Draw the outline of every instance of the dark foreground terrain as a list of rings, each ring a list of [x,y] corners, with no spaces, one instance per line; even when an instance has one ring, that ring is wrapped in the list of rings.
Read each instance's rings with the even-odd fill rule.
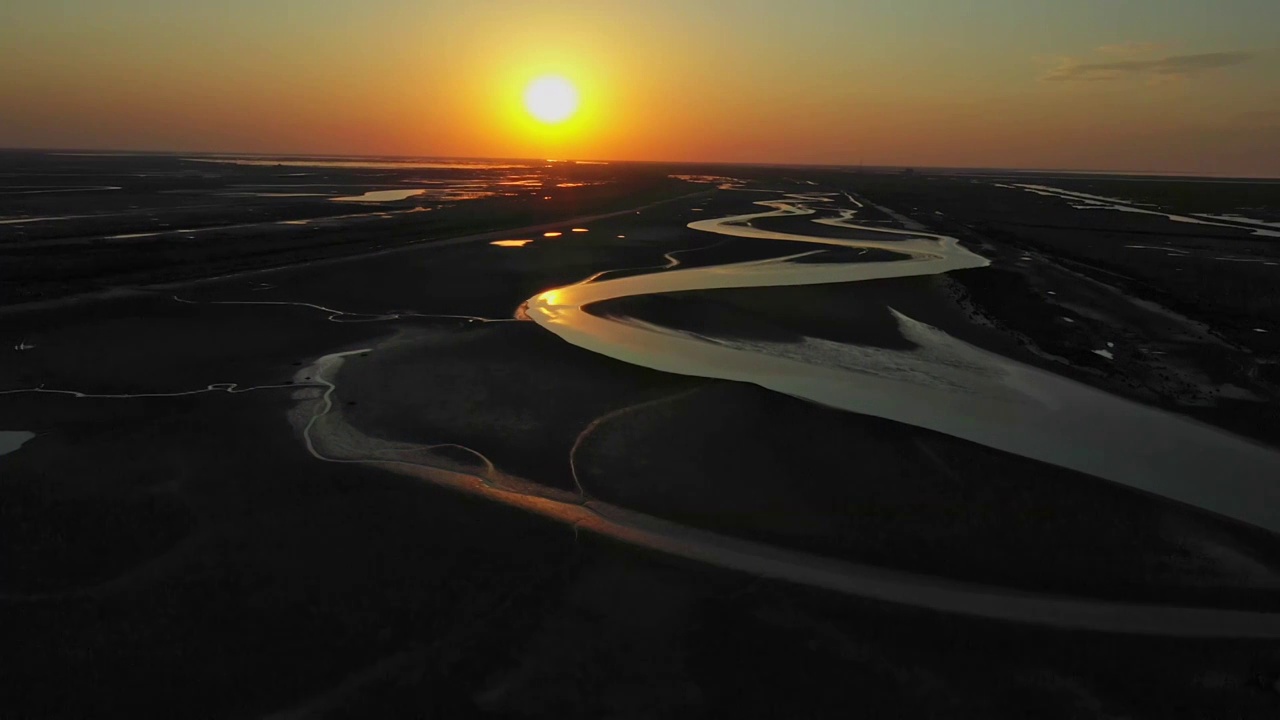
[[[724,340],[824,341],[906,349],[889,307],[980,348],[1278,447],[1280,238],[1134,212],[1086,209],[1017,187],[1024,183],[1128,200],[1172,213],[1229,214],[1275,222],[1280,185],[1179,182],[659,166],[373,167],[213,163],[169,157],[23,156],[6,166],[0,197],[0,432],[0,683],[0,717],[801,717],[1272,718],[1280,714],[1280,642],[1264,633],[1102,632],[919,608],[780,580],[658,552],[370,462],[326,461],[372,437],[398,462],[449,469],[482,484],[529,483],[551,497],[603,502],[671,522],[814,557],[911,573],[926,596],[935,582],[977,589],[997,612],[1006,598],[1032,596],[1130,606],[1280,613],[1280,539],[1273,533],[1137,490],[898,422],[823,407],[747,384],[658,372],[590,353],[515,315],[530,296],[607,271],[608,277],[682,269],[789,255],[785,242],[714,237],[685,227],[694,220],[755,212],[751,203],[791,192],[832,192],[863,205],[859,221],[897,230],[915,223],[955,236],[993,265],[941,275],[825,285],[684,292],[613,300],[591,311]],[[402,200],[354,204],[330,198],[400,188],[438,190]],[[352,435],[314,443],[322,399]],[[819,232],[799,218],[758,221],[781,232]],[[331,377],[317,359],[350,352]],[[824,261],[859,262],[836,248]],[[712,183],[669,176],[719,175]]]

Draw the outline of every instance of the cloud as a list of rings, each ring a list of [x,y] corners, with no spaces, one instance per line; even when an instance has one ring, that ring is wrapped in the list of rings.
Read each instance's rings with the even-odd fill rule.
[[[1256,56],[1252,52],[1236,51],[1196,54],[1174,55],[1153,59],[1118,60],[1103,62],[1085,62],[1075,58],[1061,58],[1058,65],[1041,78],[1047,81],[1107,81],[1136,76],[1153,76],[1160,78],[1190,77],[1205,72],[1242,64],[1250,61]]]
[[[1130,41],[1123,43],[1100,46],[1095,50],[1100,54],[1115,57],[1131,57],[1167,51],[1172,47],[1167,43]]]

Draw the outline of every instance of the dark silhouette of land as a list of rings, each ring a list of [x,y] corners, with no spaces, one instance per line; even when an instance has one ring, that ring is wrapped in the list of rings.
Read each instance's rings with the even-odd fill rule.
[[[1274,717],[1280,710],[1280,646],[1267,633],[1103,632],[929,610],[693,561],[376,464],[424,465],[480,487],[533,489],[560,502],[600,503],[790,553],[887,569],[992,595],[994,608],[1006,597],[1251,612],[1266,618],[1280,612],[1280,546],[1274,533],[1159,496],[903,423],[824,407],[745,383],[660,372],[588,352],[517,316],[533,295],[579,281],[768,259],[796,252],[777,240],[719,237],[687,228],[695,220],[751,213],[785,193],[824,192],[866,224],[896,230],[915,223],[954,237],[993,265],[935,275],[821,285],[692,291],[621,298],[588,308],[593,315],[658,326],[723,343],[821,341],[911,352],[890,308],[986,351],[1279,448],[1280,240],[1239,219],[1203,225],[1136,211],[1089,209],[1017,186],[1032,185],[1110,198],[1181,217],[1232,215],[1261,223],[1280,221],[1280,184],[918,171],[910,175],[831,169],[499,162],[459,167],[232,164],[164,155],[123,157],[8,153],[0,203],[0,431],[36,434],[0,458],[0,714],[9,717],[160,716],[241,717],[833,717]],[[849,238],[861,232],[782,216],[752,222],[761,229]],[[802,260],[809,263],[894,262],[893,253],[832,247]],[[386,189],[424,189],[424,194],[385,203],[334,200]],[[378,461],[360,454],[377,441]]]

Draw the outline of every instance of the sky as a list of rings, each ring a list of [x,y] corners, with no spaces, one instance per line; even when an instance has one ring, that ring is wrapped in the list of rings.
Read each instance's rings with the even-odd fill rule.
[[[6,0],[0,8],[0,147],[460,157],[515,157],[1149,171],[1280,176],[1280,3],[1275,0],[659,0],[446,0]],[[583,104],[577,117],[560,127],[541,127],[522,112],[521,94],[528,81],[545,74],[561,74],[578,86]]]

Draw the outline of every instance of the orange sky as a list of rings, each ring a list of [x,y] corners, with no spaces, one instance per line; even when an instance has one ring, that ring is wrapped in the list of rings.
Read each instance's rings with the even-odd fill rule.
[[[145,0],[10,0],[0,39],[0,146],[287,153],[382,154],[858,164],[1043,167],[1280,175],[1280,58],[1271,29],[1280,26],[1280,6],[1270,0],[1040,3],[1017,0],[941,4],[918,0],[814,0],[785,3],[701,2],[410,2],[406,0],[153,3]],[[579,85],[584,107],[574,122],[554,132],[536,128],[518,107],[523,84],[546,71],[563,74]]]

